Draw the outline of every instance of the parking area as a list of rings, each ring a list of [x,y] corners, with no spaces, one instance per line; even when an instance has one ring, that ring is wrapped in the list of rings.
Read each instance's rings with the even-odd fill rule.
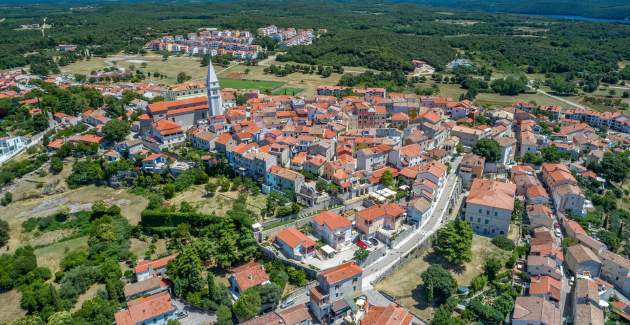
[[[217,319],[215,315],[189,306],[182,301],[178,299],[173,299],[173,304],[177,309],[177,313],[183,312],[183,317],[177,320],[183,325],[209,325],[215,323]]]

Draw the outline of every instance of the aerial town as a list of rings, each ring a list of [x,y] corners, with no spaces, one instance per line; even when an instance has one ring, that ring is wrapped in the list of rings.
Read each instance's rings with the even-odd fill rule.
[[[628,235],[627,175],[630,170],[630,115],[625,111],[603,111],[576,105],[547,105],[524,99],[497,108],[479,104],[472,98],[393,90],[383,87],[321,82],[312,92],[284,93],[225,86],[221,71],[267,58],[267,50],[257,41],[261,36],[273,40],[280,50],[311,46],[326,30],[263,25],[252,32],[234,29],[202,28],[184,35],[165,35],[144,44],[146,52],[170,54],[205,58],[203,79],[179,78],[169,85],[153,79],[136,79],[143,71],[119,68],[92,71],[86,77],[61,72],[41,75],[20,68],[0,71],[0,100],[12,109],[3,112],[0,145],[0,198],[3,209],[0,302],[15,301],[16,315],[0,320],[2,324],[250,324],[359,324],[363,325],[456,324],[625,324],[630,322],[630,267]],[[432,78],[437,72],[471,68],[474,63],[461,58],[437,68],[419,56],[410,61],[409,78]],[[77,53],[82,46],[65,43],[55,46],[58,53]],[[218,67],[214,57],[230,57],[229,65]]]

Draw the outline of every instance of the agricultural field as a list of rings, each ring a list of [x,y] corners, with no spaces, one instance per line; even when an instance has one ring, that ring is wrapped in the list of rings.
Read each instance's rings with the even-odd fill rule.
[[[413,259],[405,264],[394,273],[375,285],[375,289],[383,291],[396,298],[398,303],[409,309],[414,313],[427,320],[432,318],[433,309],[430,304],[425,299],[422,292],[422,286],[421,273],[427,269],[431,264],[440,264],[446,267],[443,261],[429,249],[418,257]],[[474,235],[472,246],[472,261],[466,264],[463,270],[450,270],[459,286],[468,286],[473,278],[483,272],[483,263],[487,258],[496,256],[502,260],[506,260],[510,254],[499,249],[492,244],[490,238]]]

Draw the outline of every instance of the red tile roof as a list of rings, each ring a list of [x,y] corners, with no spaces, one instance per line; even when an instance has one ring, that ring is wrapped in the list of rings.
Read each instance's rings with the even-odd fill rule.
[[[163,292],[150,296],[132,300],[127,303],[127,308],[120,311],[115,314],[115,320],[117,325],[134,325],[167,313],[176,311],[176,309],[172,304],[170,294],[167,292]]]
[[[154,270],[166,267],[169,261],[170,261],[176,258],[176,255],[171,255],[155,260],[144,260],[139,262],[134,269],[134,273],[140,273],[148,271],[149,269],[153,269]]]
[[[321,226],[326,225],[329,229],[333,231],[342,228],[351,227],[352,223],[347,219],[343,217],[335,212],[331,211],[323,211],[315,216],[312,220]]]
[[[281,241],[293,249],[301,245],[304,247],[314,247],[316,242],[309,238],[297,229],[293,227],[289,227],[282,230],[276,235],[276,239]]]
[[[395,203],[388,203],[384,204],[374,205],[368,208],[362,210],[356,213],[357,217],[362,219],[369,220],[373,220],[382,217],[386,216],[395,217],[399,216],[405,212],[405,209],[399,205]]]
[[[320,272],[320,276],[324,278],[329,285],[337,283],[343,280],[362,275],[363,269],[353,261],[349,261],[337,266],[324,270]]]
[[[242,292],[246,290],[251,287],[257,286],[269,281],[269,277],[265,270],[263,266],[253,260],[238,267],[232,268],[230,271],[236,282],[239,288]]]

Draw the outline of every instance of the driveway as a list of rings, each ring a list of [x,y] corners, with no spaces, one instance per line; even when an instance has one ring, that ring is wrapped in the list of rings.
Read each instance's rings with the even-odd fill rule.
[[[182,325],[201,325],[212,324],[217,321],[216,315],[191,307],[179,299],[173,299],[173,304],[177,309],[177,311],[184,311],[188,313],[187,316],[178,320]]]

